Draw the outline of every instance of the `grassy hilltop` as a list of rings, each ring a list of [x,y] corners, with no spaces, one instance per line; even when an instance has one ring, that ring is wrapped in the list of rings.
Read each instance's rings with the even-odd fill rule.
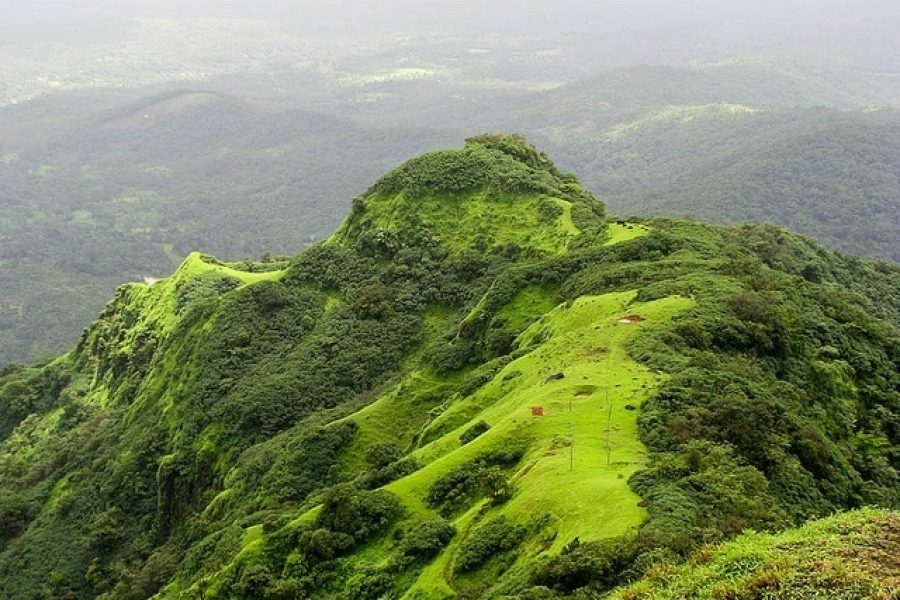
[[[742,582],[733,596],[714,596],[716,570],[744,547],[767,548],[775,538],[742,535],[734,546],[712,547],[749,529],[774,532],[845,509],[863,506],[900,507],[900,374],[900,269],[837,255],[776,226],[716,226],[666,219],[611,220],[598,200],[519,136],[485,135],[460,148],[422,155],[387,174],[355,201],[350,215],[331,237],[287,261],[227,263],[193,253],[172,276],[151,284],[125,284],[69,353],[41,365],[7,367],[0,377],[0,598],[409,598],[681,597],[755,597]],[[896,544],[895,515],[887,510],[837,518],[837,524],[867,521],[871,544]],[[803,579],[824,598],[874,598],[888,590],[866,566],[871,585],[847,589]],[[800,546],[783,547],[798,567],[816,559]],[[778,554],[761,549],[750,561],[757,567]],[[896,582],[897,564],[887,563],[884,577]]]

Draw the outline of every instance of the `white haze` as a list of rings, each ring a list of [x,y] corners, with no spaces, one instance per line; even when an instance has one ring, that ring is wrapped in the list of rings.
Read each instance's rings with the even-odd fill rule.
[[[129,19],[247,19],[267,21],[287,35],[325,35],[349,38],[379,34],[425,33],[466,35],[529,36],[556,44],[570,52],[583,53],[583,59],[602,66],[703,62],[749,55],[771,59],[888,70],[900,68],[900,3],[895,0],[520,0],[344,0],[328,2],[262,0],[258,2],[231,0],[220,1],[52,0],[0,0],[0,50],[37,43],[85,44],[129,37]]]

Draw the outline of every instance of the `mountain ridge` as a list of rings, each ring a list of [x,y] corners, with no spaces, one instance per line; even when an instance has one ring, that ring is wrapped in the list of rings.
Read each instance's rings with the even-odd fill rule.
[[[306,71],[259,78],[246,75],[212,79],[190,88],[183,82],[145,88],[63,92],[0,110],[0,228],[0,289],[0,364],[50,356],[67,350],[121,281],[170,272],[189,251],[205,250],[230,261],[269,253],[291,254],[333,233],[347,207],[334,199],[352,199],[380,175],[410,155],[452,144],[478,128],[522,131],[551,151],[559,164],[581,175],[583,184],[619,214],[686,216],[723,222],[772,221],[809,234],[837,251],[891,259],[897,247],[895,153],[896,110],[869,111],[867,107],[896,105],[894,76],[801,68],[741,63],[716,67],[623,69],[543,94],[477,89],[451,81],[387,82],[371,87],[332,85]],[[223,101],[145,120],[140,109],[163,99],[199,93],[224,95]],[[154,126],[122,131],[103,129],[108,120],[130,114]],[[722,101],[756,110],[750,114],[714,110]],[[626,135],[609,136],[628,123],[642,123]],[[668,111],[691,119],[667,119]]]

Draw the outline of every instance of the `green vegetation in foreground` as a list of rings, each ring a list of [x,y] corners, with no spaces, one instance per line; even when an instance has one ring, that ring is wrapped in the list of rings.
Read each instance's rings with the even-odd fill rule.
[[[662,219],[608,223],[601,204],[520,137],[492,135],[470,139],[464,148],[425,155],[386,175],[362,197],[335,236],[288,261],[225,263],[193,253],[172,276],[154,283],[124,285],[71,352],[49,363],[0,371],[0,580],[7,598],[195,599],[600,597],[630,584],[652,586],[708,546],[751,530],[776,531],[859,505],[898,508],[898,340],[900,273],[895,267],[835,256],[803,238],[770,226],[719,227]]]
[[[718,598],[770,598],[774,600],[801,598],[843,599],[894,598],[900,589],[900,515],[888,511],[867,509],[834,516],[776,535],[748,533],[717,548],[704,548],[681,567],[659,568],[644,580],[613,595],[616,600],[652,600]]]

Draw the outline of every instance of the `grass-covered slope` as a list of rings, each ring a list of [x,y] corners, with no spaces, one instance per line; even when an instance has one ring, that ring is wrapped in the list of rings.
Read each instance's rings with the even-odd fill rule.
[[[717,548],[706,548],[694,556],[686,565],[675,568],[659,568],[644,580],[613,595],[616,600],[647,600],[713,598],[770,598],[774,600],[801,598],[843,599],[854,598],[895,598],[900,591],[900,517],[895,513],[868,509],[852,512],[813,522],[803,527],[775,535],[748,533]]]
[[[836,510],[874,504],[897,508],[900,401],[897,369],[900,273],[889,265],[842,258],[776,227],[716,227],[670,220],[607,222],[600,203],[519,137],[481,136],[460,149],[425,155],[388,174],[357,200],[347,220],[331,238],[286,262],[225,264],[195,253],[170,277],[149,285],[125,285],[71,352],[47,364],[5,369],[0,379],[0,598],[475,598],[599,594],[677,564],[705,544],[734,536],[748,528],[776,530]]]

